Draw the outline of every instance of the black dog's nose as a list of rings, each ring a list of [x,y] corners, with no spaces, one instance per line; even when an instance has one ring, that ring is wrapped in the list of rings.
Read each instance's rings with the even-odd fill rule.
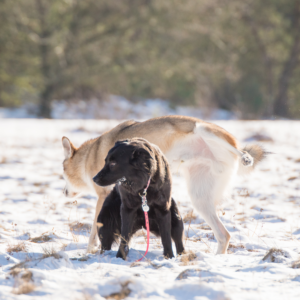
[[[103,174],[101,172],[97,173],[93,178],[93,181],[98,185],[102,185],[100,184],[102,179],[103,179]]]
[[[97,176],[99,175],[97,175],[93,177],[93,180],[96,184],[98,180],[98,178]]]

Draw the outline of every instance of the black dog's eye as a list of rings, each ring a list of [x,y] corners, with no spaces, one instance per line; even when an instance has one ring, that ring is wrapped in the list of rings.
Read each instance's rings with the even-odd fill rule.
[[[115,162],[111,162],[109,165],[111,166],[109,167],[113,167],[117,164]]]

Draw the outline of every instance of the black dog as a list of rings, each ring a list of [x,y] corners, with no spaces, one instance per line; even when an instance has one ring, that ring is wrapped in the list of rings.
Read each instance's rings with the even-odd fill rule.
[[[175,243],[177,252],[179,254],[184,253],[183,240],[183,223],[175,201],[171,197],[171,177],[168,164],[160,149],[142,138],[135,138],[130,140],[119,141],[115,145],[109,152],[105,160],[105,165],[101,171],[93,178],[94,182],[101,186],[105,186],[117,183],[112,191],[105,200],[97,221],[103,224],[98,231],[99,238],[101,242],[102,251],[106,250],[110,250],[113,242],[118,240],[118,237],[121,233],[121,241],[117,256],[125,259],[129,251],[128,245],[131,237],[135,232],[145,226],[145,219],[142,207],[142,201],[141,197],[150,177],[151,181],[147,193],[147,200],[150,208],[149,213],[149,217],[150,231],[161,237],[164,250],[163,254],[167,258],[173,258],[172,244],[171,237]]]

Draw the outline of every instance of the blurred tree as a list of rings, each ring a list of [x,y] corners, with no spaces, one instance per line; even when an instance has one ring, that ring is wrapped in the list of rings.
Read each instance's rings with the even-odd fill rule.
[[[17,9],[11,1],[5,0],[0,0],[0,106],[15,106],[21,104],[21,99],[26,99],[34,94],[35,90],[32,79],[34,76],[31,65],[34,65],[34,55],[25,49],[28,42],[28,38],[26,35],[20,34],[18,25],[12,17]]]
[[[135,101],[142,98],[157,97],[170,100],[173,105],[195,104],[204,107],[220,107],[238,112],[245,118],[271,117],[275,115],[286,117],[296,117],[300,115],[299,77],[300,29],[300,9],[298,0],[241,0],[168,0],[164,1],[152,0],[104,0],[100,1],[92,0],[38,0],[16,1],[0,0],[0,105],[17,105],[28,99],[38,99],[41,117],[51,117],[51,99],[68,99],[98,97],[110,93],[123,95]]]

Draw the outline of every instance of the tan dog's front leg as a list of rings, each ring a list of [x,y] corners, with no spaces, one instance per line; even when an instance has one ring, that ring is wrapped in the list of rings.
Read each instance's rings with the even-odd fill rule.
[[[105,199],[109,191],[109,189],[98,187],[97,188],[98,199],[97,201],[95,214],[93,223],[89,239],[88,245],[87,252],[91,252],[94,248],[98,246],[97,226],[97,219],[99,214],[101,210]]]

